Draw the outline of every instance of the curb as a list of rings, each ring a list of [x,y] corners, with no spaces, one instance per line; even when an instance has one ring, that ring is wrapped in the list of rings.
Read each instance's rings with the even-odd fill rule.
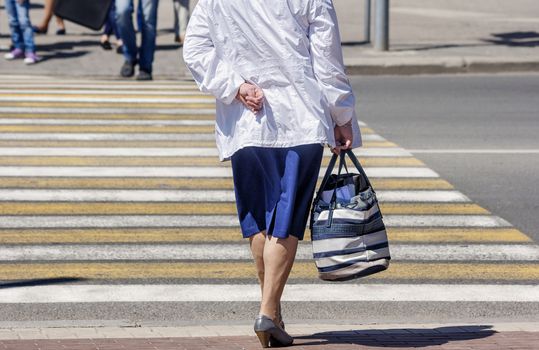
[[[41,339],[100,339],[113,338],[117,339],[156,338],[172,337],[177,338],[203,337],[242,336],[253,336],[252,325],[199,325],[175,327],[166,326],[154,327],[143,326],[111,327],[68,327],[18,328],[0,329],[0,340]],[[337,333],[351,331],[360,334],[378,334],[395,335],[404,333],[417,335],[422,334],[474,333],[481,331],[504,332],[539,332],[539,324],[532,322],[527,323],[485,323],[481,324],[465,323],[423,324],[366,324],[354,323],[337,325],[333,324],[287,324],[287,330],[293,334]]]
[[[422,63],[406,62],[401,63],[387,62],[383,64],[349,64],[345,63],[346,73],[350,75],[418,75],[423,74],[427,75],[446,74],[481,73],[502,73],[525,72],[539,72],[539,60],[527,61],[514,61],[498,62],[480,61],[464,59],[459,59],[457,65],[455,61],[448,64],[447,60],[442,60],[438,63]]]

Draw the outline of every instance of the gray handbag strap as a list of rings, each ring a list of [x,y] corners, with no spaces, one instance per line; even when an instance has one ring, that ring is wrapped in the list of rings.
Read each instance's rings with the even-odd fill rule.
[[[369,179],[367,176],[367,175],[364,170],[359,161],[353,152],[349,149],[350,150],[346,150],[346,153],[351,160],[354,165],[359,172],[364,178],[367,184],[373,191],[374,193],[374,189],[373,189]]]
[[[315,202],[321,197],[323,190],[327,184],[335,166],[337,159],[338,155],[334,154],[333,155],[329,162],[324,176],[318,190],[315,200]]]

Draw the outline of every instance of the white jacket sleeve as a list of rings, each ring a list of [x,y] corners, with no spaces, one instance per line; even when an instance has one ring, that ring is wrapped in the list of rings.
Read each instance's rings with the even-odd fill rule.
[[[190,18],[187,29],[186,36],[183,48],[183,57],[185,62],[201,91],[211,93],[219,100],[226,104],[233,103],[240,85],[245,81],[230,65],[219,56],[212,42],[208,21],[210,20],[205,11],[202,3],[199,3],[195,8]]]
[[[315,76],[330,107],[330,113],[333,120],[337,125],[341,126],[345,124],[355,117],[355,98],[349,81],[344,71],[344,67],[340,36],[338,27],[336,14],[333,5],[332,0],[312,0],[309,12],[309,31],[310,47],[312,63]]]

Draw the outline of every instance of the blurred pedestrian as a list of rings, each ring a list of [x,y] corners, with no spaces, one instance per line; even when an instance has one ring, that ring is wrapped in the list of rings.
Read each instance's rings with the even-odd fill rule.
[[[118,27],[116,21],[116,17],[115,4],[113,0],[109,9],[104,25],[104,30],[100,42],[101,47],[105,50],[112,50],[112,45],[110,41],[110,37],[114,34],[117,40],[116,44],[118,53],[122,53],[122,41],[120,37]]]
[[[175,34],[174,41],[180,44],[183,44],[189,16],[190,4],[190,0],[173,0],[174,14],[174,32]]]
[[[284,329],[281,315],[280,300],[295,258],[298,243],[303,237],[323,154],[323,144],[329,144],[335,153],[361,145],[358,123],[354,107],[355,99],[350,83],[344,71],[341,43],[335,11],[331,0],[254,1],[250,0],[200,0],[194,10],[188,25],[183,52],[184,59],[200,89],[213,94],[217,99],[216,128],[217,144],[221,161],[231,159],[236,202],[242,235],[249,240],[262,292],[259,314],[255,320],[254,329],[263,347],[292,345],[293,339]]]
[[[116,0],[116,21],[123,44],[123,52],[125,60],[120,72],[121,77],[130,77],[134,75],[135,67],[137,64],[140,69],[136,80],[152,80],[152,68],[156,43],[157,10],[158,4],[158,0],[139,0],[142,8],[142,15],[141,40],[140,49],[137,50],[136,35],[133,23],[134,0]]]
[[[47,34],[50,21],[53,15],[54,0],[45,0],[44,15],[43,19],[39,25],[33,27],[34,32],[37,34]],[[62,18],[56,16],[56,23],[58,27],[56,34],[59,35],[65,35],[66,33],[65,24]]]
[[[10,52],[4,55],[6,60],[24,59],[24,63],[29,65],[37,63],[40,59],[36,52],[34,39],[34,35],[29,16],[29,12],[30,4],[29,0],[5,0],[5,5],[9,23],[13,48]]]

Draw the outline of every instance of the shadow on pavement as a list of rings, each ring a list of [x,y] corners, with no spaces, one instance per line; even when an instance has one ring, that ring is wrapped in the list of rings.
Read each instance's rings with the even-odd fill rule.
[[[443,327],[428,329],[414,329],[410,328],[383,330],[359,330],[341,331],[317,333],[307,336],[295,336],[294,339],[309,340],[306,342],[301,342],[301,346],[317,345],[344,344],[351,344],[368,346],[373,347],[401,347],[403,348],[436,346],[458,341],[463,341],[477,339],[482,339],[491,336],[498,332],[491,330],[492,326],[471,326],[463,325],[452,327]]]
[[[49,60],[62,59],[68,59],[77,58],[85,55],[89,53],[91,51],[83,51],[69,52],[65,52],[59,51],[61,52],[47,53],[42,55],[41,58],[41,62],[44,62]]]
[[[46,44],[40,44],[36,46],[39,51],[47,51],[68,50],[73,50],[79,47],[90,47],[99,46],[99,40],[88,40],[70,41],[62,41]]]
[[[341,42],[341,45],[344,46],[361,46],[371,44],[371,42],[365,41],[344,41],[346,42]]]
[[[14,288],[21,287],[37,286],[44,285],[61,284],[74,282],[78,282],[88,280],[84,278],[62,277],[60,278],[55,278],[37,279],[17,281],[15,282],[0,283],[0,289]]]
[[[491,45],[486,43],[484,44],[460,44],[456,43],[454,44],[440,44],[432,45],[416,46],[410,45],[409,47],[401,48],[393,48],[390,50],[396,52],[407,51],[423,51],[441,49],[459,48],[472,47],[484,47],[491,46]]]
[[[491,34],[491,36],[495,38],[491,39],[483,39],[483,41],[494,44],[498,45],[502,45],[514,47],[535,47],[539,46],[539,33],[534,31],[528,31],[526,32],[520,31],[516,32],[501,33]]]

